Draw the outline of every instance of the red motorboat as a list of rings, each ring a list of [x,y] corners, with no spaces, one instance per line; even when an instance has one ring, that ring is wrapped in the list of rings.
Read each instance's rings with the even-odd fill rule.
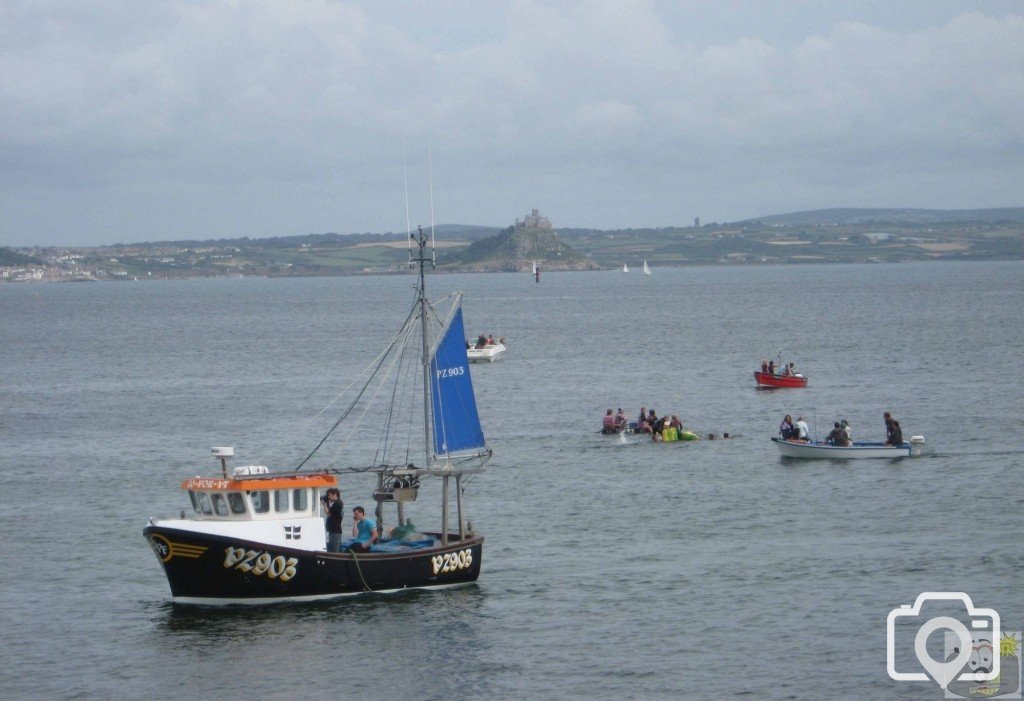
[[[767,387],[785,388],[806,387],[808,380],[803,374],[776,374],[759,371],[755,371],[755,379],[758,386]]]

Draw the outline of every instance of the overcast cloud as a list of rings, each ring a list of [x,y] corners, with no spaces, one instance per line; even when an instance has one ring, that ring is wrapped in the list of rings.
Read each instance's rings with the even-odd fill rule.
[[[0,245],[89,245],[150,240],[406,230],[402,140],[408,159],[411,223],[430,224],[427,148],[431,148],[436,222],[504,226],[536,206],[559,227],[629,227],[681,225],[832,206],[970,208],[1024,205],[1024,6],[1018,2],[631,2],[329,2],[2,1],[0,11]]]

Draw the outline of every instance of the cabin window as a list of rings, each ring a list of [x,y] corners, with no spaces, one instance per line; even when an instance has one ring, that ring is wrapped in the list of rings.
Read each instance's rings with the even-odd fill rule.
[[[281,489],[283,490],[275,490],[274,495],[274,507],[276,512],[287,512],[289,509],[288,490]]]
[[[255,513],[268,513],[270,506],[269,491],[252,491],[249,493],[252,503],[253,509]]]
[[[236,492],[229,492],[227,496],[232,514],[245,514],[246,512],[245,501],[242,493]]]
[[[307,489],[293,489],[293,510],[299,512],[305,512],[308,508],[308,498]]]
[[[228,510],[226,502],[223,495],[219,493],[213,493],[211,496],[214,512],[219,516],[228,516]]]
[[[199,500],[196,493],[190,489],[188,492],[194,511],[198,514],[201,510]]]
[[[204,514],[208,515],[212,514],[212,509],[209,496],[206,492],[197,492],[197,496],[199,505],[196,511],[200,511]]]

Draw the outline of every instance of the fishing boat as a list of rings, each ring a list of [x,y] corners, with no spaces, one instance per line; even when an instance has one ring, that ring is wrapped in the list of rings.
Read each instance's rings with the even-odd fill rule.
[[[622,270],[623,273],[629,273],[629,271],[628,264],[626,264],[624,263]]]
[[[651,271],[648,265],[646,260],[644,260],[643,265],[643,274],[646,275],[651,275]]]
[[[277,472],[260,465],[228,468],[235,451],[229,447],[213,448],[220,461],[221,475],[187,478],[179,485],[188,495],[190,508],[171,518],[151,518],[142,531],[165,571],[174,603],[207,605],[248,604],[324,600],[363,593],[453,586],[475,581],[481,573],[483,538],[463,516],[463,477],[483,471],[490,454],[480,426],[466,352],[460,293],[453,296],[447,317],[439,317],[425,294],[425,265],[434,261],[425,252],[427,239],[421,231],[410,236],[419,244],[418,259],[410,252],[410,265],[420,267],[415,302],[399,334],[366,372],[370,379],[356,383],[355,397],[308,456],[289,470]],[[324,491],[339,484],[339,477],[375,480],[366,486],[376,504],[376,540],[366,552],[328,551],[324,520],[319,514]],[[322,467],[311,467],[325,444],[339,442],[344,447],[375,398],[389,393],[384,388],[392,387],[389,398],[402,395],[412,403],[383,402],[386,421],[372,420],[376,428],[384,427],[382,439],[360,439],[373,458],[339,467],[332,458]],[[426,480],[440,480],[440,530],[419,532],[407,514]],[[410,462],[412,448],[408,440],[422,429],[424,449],[420,468]],[[450,523],[450,495],[453,486],[456,499],[455,524]],[[396,526],[387,530],[384,520],[393,505]],[[353,429],[342,441],[340,426]],[[402,424],[411,430],[404,434],[396,429]]]
[[[868,442],[856,442],[848,446],[836,446],[816,441],[810,442],[787,440],[777,437],[771,439],[778,447],[782,456],[792,458],[815,459],[839,459],[898,458],[918,456],[922,453],[925,440],[922,436],[912,436],[909,441],[896,445]]]
[[[476,344],[466,350],[467,355],[469,362],[475,363],[488,362],[493,362],[501,357],[508,350],[503,340],[495,343]]]
[[[755,371],[755,380],[757,385],[761,387],[791,388],[802,387],[806,387],[808,382],[808,378],[802,374],[798,373],[788,375],[784,374]]]

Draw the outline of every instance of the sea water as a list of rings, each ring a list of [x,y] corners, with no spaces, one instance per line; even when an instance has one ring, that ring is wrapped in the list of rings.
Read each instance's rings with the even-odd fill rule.
[[[647,277],[613,272],[525,274],[429,275],[431,297],[463,289],[467,333],[504,335],[511,349],[498,363],[471,366],[486,437],[495,454],[489,470],[466,484],[467,515],[486,539],[480,582],[460,589],[363,596],[327,604],[219,610],[172,606],[163,572],[140,532],[149,517],[187,509],[180,480],[219,472],[209,447],[233,444],[237,463],[292,467],[312,446],[302,426],[381,351],[411,307],[414,281],[410,275],[311,279],[230,279],[0,286],[0,528],[1,697],[9,698],[280,698],[508,699],[805,698],[939,698],[939,687],[893,682],[885,671],[886,613],[927,590],[963,591],[1002,614],[1004,630],[1023,628],[1024,416],[1020,354],[1024,300],[1024,263],[1004,262],[662,269]],[[926,455],[901,461],[785,461],[770,440],[784,414],[803,415],[819,437],[845,417],[859,440],[881,440],[886,409],[902,422],[904,436],[925,435]],[[598,432],[604,411],[622,407],[632,420],[641,406],[679,415],[688,429],[733,438],[657,444],[632,435],[630,446]],[[806,390],[757,390],[752,371],[778,354],[810,378]],[[421,530],[438,527],[436,485],[427,485],[408,512]],[[371,505],[372,484],[342,477],[346,506]]]

